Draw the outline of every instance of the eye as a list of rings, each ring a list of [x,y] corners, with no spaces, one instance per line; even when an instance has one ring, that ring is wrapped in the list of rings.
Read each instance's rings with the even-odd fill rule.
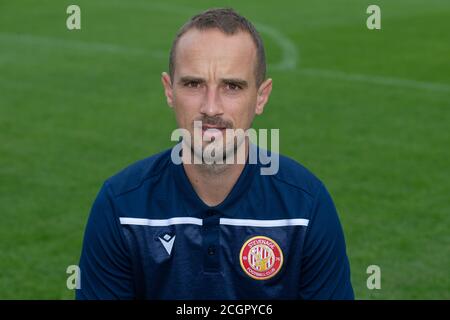
[[[199,88],[200,86],[200,82],[198,81],[189,81],[184,83],[184,86],[188,88]]]
[[[233,83],[227,83],[226,86],[227,89],[233,91],[237,91],[243,88],[237,84]]]

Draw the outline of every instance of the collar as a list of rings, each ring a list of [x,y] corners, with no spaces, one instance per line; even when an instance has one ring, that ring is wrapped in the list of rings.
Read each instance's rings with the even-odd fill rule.
[[[244,197],[249,190],[260,163],[254,164],[249,164],[249,160],[247,156],[246,163],[238,179],[225,199],[219,204],[215,206],[209,206],[199,197],[188,178],[182,164],[174,164],[171,160],[170,163],[174,180],[182,200],[185,204],[187,210],[190,215],[203,217],[207,213],[219,213],[223,214],[230,211],[235,206],[239,204],[239,200]],[[256,148],[257,153],[259,151],[257,146],[253,144],[250,144],[250,148]]]

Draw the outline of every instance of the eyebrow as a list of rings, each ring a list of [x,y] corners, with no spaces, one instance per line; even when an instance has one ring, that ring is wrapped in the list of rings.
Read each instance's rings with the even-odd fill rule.
[[[247,88],[249,83],[245,80],[238,78],[222,78],[221,77],[220,82],[226,84],[234,84],[239,86],[243,88]],[[184,84],[191,82],[206,83],[206,81],[204,78],[193,76],[183,76],[179,79],[179,83]]]
[[[206,82],[205,79],[199,77],[191,76],[184,76],[179,79],[179,83],[184,84],[190,82],[195,82],[204,83]]]
[[[224,78],[219,80],[222,81],[220,82],[227,84],[232,84],[240,86],[242,88],[247,88],[248,86],[248,82],[245,80],[237,78]]]

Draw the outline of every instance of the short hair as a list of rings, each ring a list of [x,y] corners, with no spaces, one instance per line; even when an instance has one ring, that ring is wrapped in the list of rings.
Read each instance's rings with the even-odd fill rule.
[[[169,75],[173,82],[173,80],[175,69],[175,60],[177,43],[184,33],[194,28],[198,30],[204,30],[216,28],[228,35],[233,35],[240,31],[248,32],[255,43],[256,49],[257,60],[255,64],[255,73],[256,83],[258,87],[264,80],[266,75],[266,69],[265,52],[262,39],[257,31],[251,22],[231,8],[216,8],[212,9],[209,9],[199,14],[194,16],[180,28],[174,40],[170,51],[169,64]]]

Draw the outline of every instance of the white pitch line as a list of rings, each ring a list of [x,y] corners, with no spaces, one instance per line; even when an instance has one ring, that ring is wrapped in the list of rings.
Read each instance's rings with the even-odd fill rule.
[[[298,55],[298,51],[296,45],[280,31],[272,27],[259,23],[254,23],[257,30],[269,36],[281,49],[282,53],[281,61],[277,63],[270,65],[271,69],[280,71],[291,70],[295,70],[297,66]]]
[[[298,65],[299,53],[296,44],[277,29],[257,22],[256,26],[259,31],[267,35],[280,47],[282,54],[281,60],[274,64],[270,65],[271,70],[278,71],[294,72],[302,75],[330,79],[377,85],[390,86],[411,89],[425,90],[439,92],[450,92],[450,84],[422,81],[392,77],[350,73],[328,69],[304,68],[297,69]],[[139,48],[132,48],[114,44],[94,42],[84,42],[77,40],[71,40],[24,34],[0,33],[0,40],[12,42],[36,45],[58,46],[67,49],[97,52],[128,55],[147,55],[157,59],[162,59],[166,58],[167,52],[163,50],[157,50],[149,51]],[[189,11],[187,7],[177,8],[177,6],[155,6],[151,9],[172,12],[179,14]]]
[[[144,2],[135,1],[111,0],[105,0],[97,2],[107,6],[111,6],[111,5],[115,8],[119,7],[126,10],[131,8],[136,9],[149,11],[150,13],[154,13],[155,11],[181,15],[186,16],[192,16],[203,10],[199,9],[197,10],[194,8],[177,4],[172,4],[168,1],[166,2],[161,2],[151,1],[144,0]]]
[[[324,78],[370,84],[405,88],[435,91],[440,92],[450,92],[450,85],[442,83],[421,81],[400,78],[361,74],[349,73],[338,71],[325,69],[303,68],[295,72],[303,75]]]
[[[257,29],[271,37],[274,42],[279,46],[282,51],[282,57],[281,61],[271,66],[271,69],[277,71],[292,71],[302,75],[331,79],[371,84],[378,85],[400,87],[404,88],[426,90],[442,92],[449,92],[450,88],[449,84],[431,82],[414,80],[383,76],[361,74],[349,73],[327,69],[305,68],[301,68],[297,69],[297,60],[299,55],[296,44],[285,36],[282,32],[272,27],[266,25],[258,24]]]
[[[99,42],[90,42],[61,38],[27,34],[20,34],[0,32],[0,41],[5,42],[23,44],[33,46],[39,46],[56,47],[71,50],[76,50],[90,52],[94,52],[125,55],[148,55],[154,58],[164,58],[168,53],[162,50],[147,50],[140,48],[133,48],[114,44]]]
[[[307,68],[297,68],[297,62],[299,54],[295,43],[278,30],[267,25],[257,24],[257,29],[269,36],[279,46],[282,51],[282,57],[281,61],[271,66],[271,69],[275,71],[291,71],[303,75],[329,79],[340,80],[377,85],[390,86],[411,89],[416,89],[443,92],[450,92],[450,84],[405,79],[393,77],[372,75],[349,73],[327,69]]]

